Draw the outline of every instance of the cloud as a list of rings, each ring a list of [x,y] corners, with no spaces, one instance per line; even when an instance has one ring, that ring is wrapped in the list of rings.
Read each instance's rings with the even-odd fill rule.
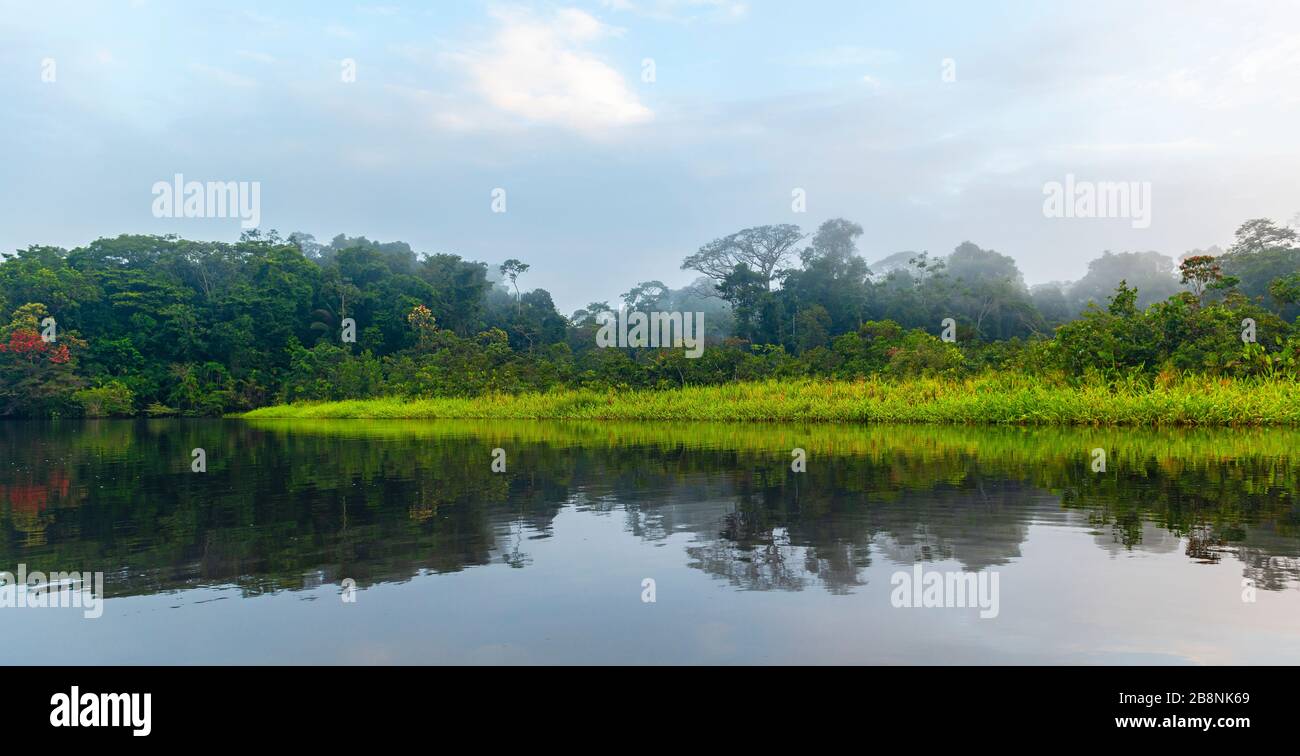
[[[544,19],[520,10],[500,10],[492,13],[500,26],[485,47],[451,56],[469,74],[474,90],[496,110],[534,122],[558,125],[589,133],[648,121],[654,116],[628,85],[620,73],[587,48],[592,42],[621,33],[580,10],[565,7]]]
[[[1188,97],[1206,107],[1227,108],[1264,103],[1294,104],[1300,101],[1300,35],[1287,32],[1279,32],[1258,37],[1214,59],[1212,65],[1207,65],[1191,72],[1179,71],[1169,77],[1170,95]]]
[[[1174,141],[1156,142],[1127,142],[1119,143],[1111,142],[1071,144],[1066,146],[1065,150],[1082,153],[1114,153],[1142,155],[1171,154],[1192,156],[1201,155],[1215,148],[1215,145],[1204,140],[1195,138],[1189,138]]]

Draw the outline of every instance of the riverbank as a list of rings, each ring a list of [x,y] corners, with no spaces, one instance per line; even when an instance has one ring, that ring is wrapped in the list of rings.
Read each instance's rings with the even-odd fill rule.
[[[875,377],[857,381],[773,381],[657,390],[599,391],[581,389],[519,394],[495,394],[469,398],[388,398],[270,406],[243,414],[244,418],[359,419],[502,419],[849,422],[1054,425],[1201,426],[1300,425],[1300,383],[1290,380],[1198,378],[1192,377],[1157,385],[1134,383],[1070,386],[1017,375],[990,375],[964,379],[929,378],[894,381]]]

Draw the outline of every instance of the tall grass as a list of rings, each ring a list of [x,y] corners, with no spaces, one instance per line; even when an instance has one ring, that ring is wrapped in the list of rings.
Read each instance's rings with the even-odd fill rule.
[[[470,398],[390,398],[272,406],[244,414],[249,418],[383,418],[755,421],[1056,425],[1201,426],[1300,425],[1300,383],[1291,380],[1190,378],[1152,384],[1132,382],[1075,386],[1024,375],[990,374],[966,379],[926,378],[899,380],[872,377],[856,381],[771,381],[659,390],[598,391],[582,389],[508,395],[496,394]]]
[[[1300,458],[1300,427],[1251,427],[1141,428],[1123,427],[909,424],[667,422],[581,420],[386,419],[301,419],[265,418],[246,421],[255,430],[298,437],[317,435],[385,443],[411,441],[433,445],[451,439],[475,439],[492,446],[548,446],[558,448],[652,447],[667,451],[685,447],[702,447],[757,454],[771,453],[787,460],[790,448],[799,447],[819,458],[898,455],[926,458],[948,454],[1022,462],[1027,465],[1054,465],[1100,447],[1106,449],[1110,461],[1138,470],[1149,460],[1157,460],[1170,473],[1183,466],[1251,457]]]

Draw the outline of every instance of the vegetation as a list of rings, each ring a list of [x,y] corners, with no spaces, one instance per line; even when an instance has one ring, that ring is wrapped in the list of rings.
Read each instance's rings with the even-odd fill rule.
[[[1142,549],[1155,528],[1183,537],[1189,562],[1233,561],[1264,590],[1292,589],[1300,578],[1300,468],[1295,459],[1300,429],[1183,430],[849,425],[370,420],[100,421],[85,423],[0,423],[0,458],[13,463],[0,487],[0,562],[47,571],[102,564],[110,596],[232,584],[246,594],[314,587],[350,576],[361,585],[408,579],[424,570],[449,572],[497,562],[525,568],[536,539],[550,533],[565,508],[611,512],[630,532],[651,542],[686,532],[691,566],[749,587],[794,590],[818,584],[835,591],[853,587],[871,559],[888,559],[890,544],[924,543],[915,559],[959,559],[968,570],[1019,558],[1030,526],[1075,511],[1101,548]],[[207,474],[191,474],[189,449],[209,449]],[[492,471],[493,448],[510,451],[506,472]],[[791,472],[791,449],[807,451],[806,472]],[[1094,470],[1096,447],[1106,451],[1106,471]]]
[[[303,409],[303,413],[421,413],[431,416],[598,417],[694,417],[946,420],[962,422],[1209,423],[1295,423],[1291,393],[1300,371],[1300,252],[1294,231],[1261,218],[1242,224],[1233,247],[1190,252],[1180,265],[1155,252],[1103,254],[1077,284],[1027,288],[1013,259],[966,241],[944,258],[903,251],[869,266],[856,250],[862,227],[833,218],[808,237],[795,225],[758,226],[709,242],[681,263],[703,277],[680,291],[656,281],[641,282],[620,297],[629,310],[705,312],[707,349],[695,360],[679,349],[598,348],[598,315],[614,308],[599,300],[564,318],[547,291],[520,287],[531,266],[513,258],[494,268],[450,254],[418,255],[407,245],[340,236],[325,246],[306,235],[248,232],[236,245],[140,235],[98,240],[75,250],[33,246],[0,260],[0,344],[0,416],[217,415],[288,403],[382,401]],[[955,342],[941,338],[947,317],[955,322]]]
[[[257,409],[243,416],[250,418],[443,418],[866,422],[879,423],[968,423],[1058,425],[1300,425],[1300,394],[1293,380],[1251,379],[1204,381],[1199,378],[1073,386],[1015,374],[989,374],[971,378],[917,378],[898,381],[876,377],[853,382],[798,379],[657,390],[597,391],[586,389],[463,398],[406,399],[394,398],[286,405]]]

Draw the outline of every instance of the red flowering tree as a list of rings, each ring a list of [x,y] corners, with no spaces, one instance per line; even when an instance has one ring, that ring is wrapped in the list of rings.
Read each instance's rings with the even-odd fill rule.
[[[82,384],[75,372],[73,350],[85,345],[73,335],[56,332],[54,340],[43,339],[41,322],[49,316],[45,306],[37,302],[17,308],[7,326],[0,328],[0,415],[16,415],[33,416],[61,414],[70,408],[73,394]]]

